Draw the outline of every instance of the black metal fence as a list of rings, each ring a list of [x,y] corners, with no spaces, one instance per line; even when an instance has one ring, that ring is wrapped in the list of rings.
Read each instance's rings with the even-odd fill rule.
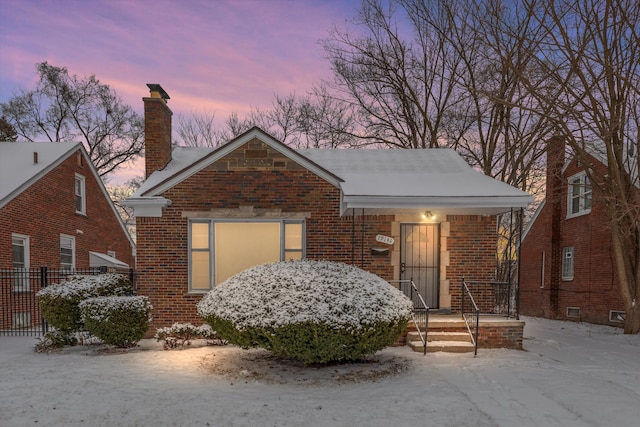
[[[477,304],[481,314],[492,314],[518,318],[519,312],[517,293],[517,284],[508,282],[488,282],[466,281],[463,279],[473,296]]]
[[[95,268],[71,270],[58,270],[41,267],[36,269],[0,269],[0,335],[17,336],[38,336],[48,332],[48,325],[42,317],[36,296],[39,291],[47,286],[65,281],[68,277],[78,275],[94,275],[115,272],[128,275],[135,289],[135,275],[133,270],[117,271],[105,268]]]
[[[390,281],[389,283],[398,285],[401,292],[402,292],[412,301],[413,305],[412,319],[414,326],[420,337],[423,347],[423,354],[426,355],[428,340],[429,306],[425,302],[423,298],[412,279],[410,280],[400,280]]]

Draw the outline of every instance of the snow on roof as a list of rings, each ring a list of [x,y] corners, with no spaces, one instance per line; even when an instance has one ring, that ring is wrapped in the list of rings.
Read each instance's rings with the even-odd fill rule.
[[[293,150],[274,139],[259,129],[255,128],[224,146],[217,148],[178,147],[173,150],[171,162],[162,170],[154,172],[129,200],[131,205],[142,204],[143,199],[160,196],[162,192],[236,148],[250,138],[257,137],[269,145],[340,188],[343,194],[342,207],[343,214],[349,209],[368,209],[370,213],[392,213],[426,208],[461,213],[480,213],[493,214],[527,206],[534,199],[523,191],[475,171],[453,149],[424,149],[406,150],[394,149],[313,149]]]
[[[172,177],[176,174],[212,153],[216,149],[209,147],[175,147],[172,152],[172,159],[162,170],[156,171],[147,179],[142,184],[131,197],[134,198],[139,197],[144,194],[149,190],[168,179]]]
[[[524,207],[532,201],[531,196],[518,189],[473,170],[454,149],[416,149],[412,150],[390,149],[365,150],[359,149],[349,149],[327,150],[309,149],[298,151],[321,166],[331,171],[342,178],[344,182],[341,186],[344,197],[343,209],[358,208],[390,209],[399,208],[418,208],[427,206],[431,208],[453,208],[488,209],[492,211],[513,207]]]
[[[72,153],[79,149],[82,145],[78,142],[0,142],[0,207],[7,203],[31,184],[54,168]],[[35,162],[36,156],[37,152],[37,163]]]
[[[129,269],[129,265],[122,261],[121,261],[114,257],[102,253],[90,251],[89,252],[90,267],[106,267],[124,269]]]

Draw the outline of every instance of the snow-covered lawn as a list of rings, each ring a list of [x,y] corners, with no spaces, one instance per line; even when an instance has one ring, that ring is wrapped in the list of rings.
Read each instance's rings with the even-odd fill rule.
[[[122,351],[104,351],[97,347],[76,347],[49,354],[38,354],[31,351],[36,341],[33,337],[0,337],[0,426],[7,426],[363,426],[636,426],[640,421],[640,336],[624,336],[619,330],[608,327],[526,318],[524,350],[481,350],[478,356],[438,353],[423,355],[404,348],[389,348],[379,353],[368,363],[307,368],[275,359],[262,350],[244,351],[234,347],[208,347],[197,344],[185,350],[162,351],[161,343],[144,339],[138,348]]]

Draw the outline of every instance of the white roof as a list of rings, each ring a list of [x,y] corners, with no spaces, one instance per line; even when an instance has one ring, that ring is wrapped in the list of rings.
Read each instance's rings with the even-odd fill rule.
[[[313,149],[295,150],[281,143],[258,128],[254,128],[218,149],[179,147],[173,150],[171,162],[162,170],[154,172],[128,201],[131,206],[142,205],[144,200],[160,196],[166,190],[218,160],[252,138],[256,137],[342,190],[341,213],[346,213],[348,209],[365,209],[368,214],[423,212],[427,209],[435,213],[472,214],[495,214],[526,206],[534,200],[529,194],[474,170],[453,149]]]
[[[81,148],[82,144],[78,142],[0,142],[0,208],[67,158],[70,154]],[[37,163],[34,162],[35,153],[37,153]]]
[[[533,200],[528,194],[500,181],[473,170],[454,149],[378,149],[374,150],[350,149],[326,150],[310,149],[298,151],[314,162],[336,174],[345,181],[341,185],[344,202],[343,209],[358,208],[377,209],[381,214],[386,209],[396,208],[442,210],[464,212],[491,213],[507,210],[512,207],[524,207]]]
[[[121,269],[129,269],[129,265],[117,259],[106,254],[101,253],[97,252],[89,251],[89,257],[90,267],[105,267]]]

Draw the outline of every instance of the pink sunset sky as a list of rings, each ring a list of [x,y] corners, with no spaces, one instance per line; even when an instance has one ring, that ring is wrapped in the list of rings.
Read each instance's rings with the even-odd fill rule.
[[[21,89],[34,89],[37,79],[35,64],[47,60],[51,65],[67,67],[70,73],[85,76],[93,74],[102,82],[112,87],[125,102],[142,114],[142,97],[149,95],[146,83],[160,83],[170,96],[169,105],[175,115],[206,111],[215,113],[219,125],[232,112],[237,112],[241,118],[253,107],[270,107],[274,94],[305,94],[314,84],[331,77],[330,66],[318,41],[327,37],[332,27],[344,28],[346,21],[356,17],[360,0],[185,0],[179,1],[118,0],[0,0],[0,102],[5,102]],[[119,175],[135,175],[134,171],[123,171]]]

